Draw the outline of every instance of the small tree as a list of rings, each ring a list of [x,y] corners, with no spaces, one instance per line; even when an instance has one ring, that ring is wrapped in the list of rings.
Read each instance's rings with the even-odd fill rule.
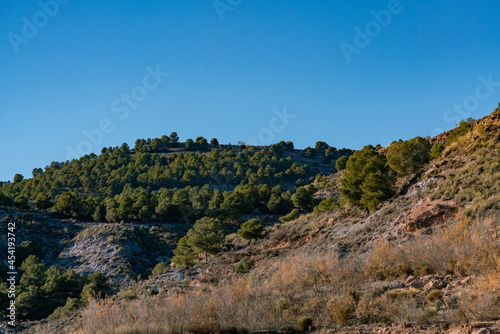
[[[329,147],[329,146],[326,142],[318,141],[315,146],[315,149],[320,153],[325,153],[325,152]]]
[[[442,144],[436,144],[432,147],[431,152],[431,160],[433,160],[439,158],[444,150],[444,145]]]
[[[171,262],[177,265],[193,266],[195,262],[193,261],[198,257],[192,248],[188,243],[188,237],[184,235],[179,241],[176,248],[173,252],[174,256],[172,257]]]
[[[84,203],[80,197],[76,192],[64,192],[59,198],[56,204],[54,205],[53,209],[57,212],[63,213],[65,215],[73,217],[79,217],[84,211]]]
[[[335,166],[338,172],[339,171],[344,170],[346,169],[346,165],[349,158],[348,156],[341,156],[336,162]]]
[[[179,142],[179,138],[177,132],[172,132],[169,137],[169,143],[174,144],[174,146]]]
[[[311,184],[310,186],[306,187],[300,187],[298,188],[293,196],[293,203],[296,208],[300,210],[304,210],[309,211],[313,208],[315,203],[314,194],[316,190]]]
[[[27,259],[22,262],[21,269],[23,273],[21,277],[20,282],[21,288],[26,288],[31,285],[38,287],[44,284],[46,278],[46,274],[47,268],[43,263],[38,257],[34,255],[30,255]]]
[[[202,254],[206,261],[209,254],[213,255],[218,254],[221,250],[221,246],[224,242],[226,233],[223,225],[221,224],[219,219],[215,218],[203,217],[196,222],[193,227],[188,232],[181,244],[181,240],[179,241],[178,248],[180,244],[183,248],[178,250],[182,255],[191,248],[192,251],[197,254]]]
[[[392,185],[393,181],[389,174],[389,169],[387,168],[385,156],[379,154],[373,146],[369,145],[358,151],[347,161],[345,174],[341,182],[340,192],[343,200],[350,205],[366,209],[374,209],[378,203],[392,196]]]
[[[19,209],[28,209],[29,207],[28,198],[22,195],[18,195],[14,200],[14,206]]]
[[[44,193],[39,193],[37,197],[34,202],[35,205],[37,209],[41,210],[45,210],[51,208],[54,204],[51,200],[50,196],[48,194]]]
[[[283,223],[294,220],[300,217],[300,213],[298,209],[293,209],[291,212],[286,215],[279,218],[279,220]]]
[[[219,144],[218,140],[216,138],[212,138],[210,142],[210,145],[214,146],[218,146]]]
[[[387,156],[387,162],[390,168],[395,171],[397,175],[401,177],[415,172],[426,164],[430,159],[430,152],[431,146],[428,141],[420,137],[416,137],[407,141],[398,140],[400,141],[395,141],[388,147]]]
[[[312,147],[307,147],[304,152],[304,157],[312,159],[316,157],[317,153],[316,149],[310,148]]]
[[[332,198],[328,197],[319,203],[313,210],[314,213],[317,214],[324,212],[331,211],[338,209],[340,207],[340,203]]]
[[[168,266],[167,265],[165,262],[161,262],[157,264],[152,271],[152,275],[156,275],[160,274],[166,270]]]
[[[185,143],[185,149],[188,150],[194,150],[195,148],[195,144],[193,140],[191,139],[187,139]]]
[[[261,220],[259,219],[250,219],[241,225],[240,229],[236,233],[242,238],[246,240],[251,240],[260,237],[264,227]]]

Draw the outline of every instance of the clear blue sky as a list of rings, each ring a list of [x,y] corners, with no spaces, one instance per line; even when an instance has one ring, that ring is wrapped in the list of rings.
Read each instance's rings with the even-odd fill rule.
[[[243,141],[267,144],[281,140],[292,140],[297,148],[312,146],[320,139],[333,146],[358,149],[367,144],[389,145],[393,140],[429,135],[452,128],[462,116],[481,117],[491,112],[500,103],[500,36],[499,32],[500,5],[499,1],[394,1],[281,1],[220,0],[215,6],[213,0],[85,1],[52,0],[3,2],[0,12],[0,88],[2,104],[0,111],[0,143],[1,147],[0,180],[9,180],[18,172],[29,178],[34,167],[44,167],[52,161],[65,161],[70,150],[99,152],[103,146],[119,146],[125,141],[132,146],[136,138],[158,137],[176,130],[182,141],[199,136],[216,137],[223,143]],[[461,112],[449,108],[465,102],[470,110]],[[373,13],[380,12],[380,23],[376,23]],[[88,131],[93,143],[83,134]]]

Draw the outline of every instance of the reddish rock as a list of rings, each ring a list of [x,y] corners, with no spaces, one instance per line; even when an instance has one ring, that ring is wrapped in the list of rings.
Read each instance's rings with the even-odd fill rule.
[[[411,232],[426,227],[430,227],[443,222],[453,216],[457,207],[456,201],[451,200],[447,201],[439,200],[434,201],[424,200],[421,201],[413,208],[408,217],[408,221],[405,225],[405,232]]]

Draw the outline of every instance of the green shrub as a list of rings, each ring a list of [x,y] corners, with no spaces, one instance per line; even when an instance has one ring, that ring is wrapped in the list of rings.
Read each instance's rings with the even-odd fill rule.
[[[82,305],[82,301],[80,299],[76,298],[68,298],[65,305],[57,308],[51,315],[49,315],[48,319],[52,320],[61,318],[69,314],[73,311],[77,309]]]
[[[424,314],[425,318],[431,318],[435,316],[436,316],[438,311],[435,309],[426,309]]]
[[[348,156],[341,156],[336,162],[335,166],[338,172],[339,171],[344,170],[346,169],[346,165],[349,158]]]
[[[464,121],[464,120],[460,121],[459,125],[455,129],[451,130],[449,134],[448,135],[448,144],[450,144],[456,141],[461,137],[468,133],[468,132],[472,130],[475,120],[469,117],[468,119]]]
[[[299,330],[304,331],[308,330],[312,328],[313,322],[312,318],[305,316],[307,317],[302,317],[298,319],[297,324]]]
[[[279,218],[279,220],[283,223],[291,221],[297,219],[300,215],[300,211],[299,213],[298,209],[294,209],[288,214],[284,216]]]
[[[415,172],[425,165],[429,161],[431,146],[429,142],[423,138],[419,137],[414,138],[406,141],[401,140],[392,142],[387,151],[387,163],[390,168],[396,172],[399,177],[411,174]]]
[[[437,301],[443,299],[443,294],[441,290],[436,290],[433,290],[427,294],[426,299],[428,303],[432,305],[433,304]]]
[[[316,215],[323,212],[332,211],[339,208],[340,207],[340,203],[332,198],[328,197],[322,201],[315,207],[314,207],[313,211]]]
[[[264,227],[262,221],[259,219],[250,219],[241,225],[240,229],[236,233],[242,238],[246,240],[251,240],[260,237]]]
[[[254,260],[250,257],[245,257],[240,260],[240,262],[233,268],[234,272],[241,274],[248,273],[254,265]]]
[[[156,265],[152,271],[152,275],[156,275],[160,274],[165,271],[168,267],[166,263],[165,262],[161,262],[157,264]]]
[[[439,158],[444,150],[444,145],[442,144],[437,144],[433,146],[431,150],[431,160],[433,160]]]

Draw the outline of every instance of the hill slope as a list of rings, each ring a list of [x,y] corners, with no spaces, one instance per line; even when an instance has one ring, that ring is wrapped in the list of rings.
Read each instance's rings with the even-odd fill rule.
[[[280,330],[296,329],[298,318],[308,316],[317,329],[338,329],[347,332],[378,333],[380,323],[400,325],[383,332],[471,332],[485,326],[492,332],[500,331],[497,321],[500,317],[500,206],[500,108],[487,117],[458,128],[431,139],[433,145],[444,144],[441,155],[414,173],[398,179],[394,186],[397,194],[372,212],[345,205],[339,208],[320,213],[306,213],[288,222],[280,223],[275,216],[268,216],[262,236],[247,242],[234,233],[227,235],[223,252],[195,268],[169,268],[149,279],[138,281],[108,300],[93,300],[73,318],[64,318],[35,330],[44,333],[55,325],[61,331],[74,327],[85,333],[124,333],[209,332],[275,329]],[[116,254],[125,254],[126,258],[141,257],[152,243],[134,239],[133,235],[157,237],[166,243],[186,233],[180,230],[176,237],[161,236],[174,226],[168,226],[159,233],[152,227],[160,228],[161,224],[148,226],[131,224],[89,224],[83,228],[75,227],[67,232],[70,243],[66,243],[61,254],[84,257],[82,268],[107,268],[89,260],[100,256],[106,261],[117,259]],[[316,188],[324,188],[316,194],[321,198],[337,194],[342,173],[315,179]],[[148,263],[138,263],[134,268],[151,268],[153,259],[159,262],[163,253],[152,250]],[[104,251],[93,256],[84,249],[90,244],[103,246]],[[53,222],[61,228],[68,222]],[[259,211],[254,211],[252,217],[259,216]],[[240,222],[251,217],[242,216]]]

